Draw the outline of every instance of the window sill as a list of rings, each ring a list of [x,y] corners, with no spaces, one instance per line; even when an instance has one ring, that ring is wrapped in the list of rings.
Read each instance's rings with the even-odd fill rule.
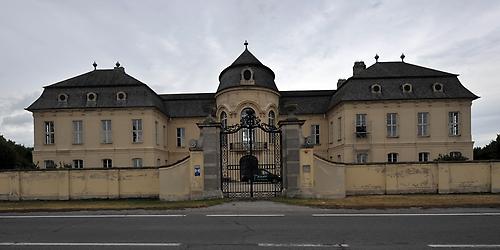
[[[83,145],[83,143],[74,143],[71,145]]]
[[[132,142],[132,144],[142,144],[144,142],[142,141],[138,141],[136,142]]]
[[[460,134],[456,135],[449,135],[449,137],[460,137],[462,135]]]
[[[417,135],[418,138],[428,138],[431,136],[429,135]]]
[[[387,138],[392,139],[396,139],[400,137],[398,136],[387,136]]]

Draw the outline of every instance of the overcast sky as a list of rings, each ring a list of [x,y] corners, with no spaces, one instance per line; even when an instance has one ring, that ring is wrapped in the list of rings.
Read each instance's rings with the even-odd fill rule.
[[[472,103],[472,132],[476,147],[489,143],[500,131],[500,90],[498,76],[500,72],[500,1],[315,1],[233,1],[88,1],[43,1],[1,0],[0,12],[0,134],[26,145],[33,145],[33,129],[31,113],[23,110],[42,93],[42,87],[92,70],[92,61],[98,62],[98,68],[112,68],[117,60],[125,67],[127,73],[149,85],[158,93],[215,92],[218,85],[218,74],[244,50],[243,42],[248,39],[250,51],[275,72],[277,85],[280,90],[336,89],[337,78],[350,78],[354,61],[363,60],[368,66],[374,63],[374,56],[377,52],[381,61],[397,61],[403,51],[407,62],[459,74],[460,82],[481,98]]]

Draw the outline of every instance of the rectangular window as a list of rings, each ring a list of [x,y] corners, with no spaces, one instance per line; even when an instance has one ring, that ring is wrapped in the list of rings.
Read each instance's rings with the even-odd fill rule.
[[[143,140],[143,134],[142,123],[142,119],[133,119],[132,122],[132,139],[133,143],[141,143]]]
[[[112,168],[112,160],[110,159],[103,159],[102,162],[103,168]]]
[[[387,117],[386,121],[387,125],[387,137],[396,137],[398,136],[397,125],[397,113],[387,113]]]
[[[52,160],[44,160],[44,167],[47,168],[56,168],[55,162]]]
[[[449,112],[449,123],[448,121],[449,129],[449,135],[453,136],[457,136],[460,135],[459,126],[459,112]]]
[[[417,135],[420,136],[429,136],[429,113],[427,112],[420,112],[418,113],[417,122]]]
[[[340,141],[342,140],[342,117],[338,117],[338,134],[337,138],[339,142]]]
[[[158,121],[155,121],[155,137],[156,145],[159,145],[160,144],[159,139],[159,128]]]
[[[45,124],[45,144],[54,144],[55,142],[55,135],[54,122],[52,121],[45,121],[44,126]]]
[[[428,152],[420,152],[419,155],[419,162],[428,162],[430,157],[430,153]]]
[[[388,156],[388,162],[393,163],[398,162],[398,153],[390,153],[386,156]]]
[[[359,163],[367,163],[368,159],[368,154],[364,152],[365,153],[357,153],[356,158],[356,162]]]
[[[366,137],[367,133],[366,119],[367,115],[365,114],[356,114],[356,119],[355,123],[356,129],[356,136],[360,138]]]
[[[112,143],[112,127],[111,120],[101,120],[101,143],[108,144]]]
[[[176,132],[177,136],[177,147],[184,147],[185,145],[185,128],[177,128]]]
[[[166,126],[164,125],[163,124],[162,131],[162,139],[163,139],[162,143],[164,147],[166,146],[167,138],[166,130]]]
[[[320,143],[320,125],[311,125],[311,139],[313,144],[315,145],[319,145]]]
[[[133,159],[132,160],[132,164],[134,168],[139,168],[143,166],[142,158],[135,158]]]
[[[76,169],[80,168],[83,168],[83,160],[79,160],[79,159],[77,160],[73,160],[73,168],[78,168]]]
[[[332,121],[330,121],[329,136],[329,143],[332,144],[334,140],[334,122]]]
[[[71,123],[73,123],[73,144],[83,144],[83,121],[81,120],[75,120]]]

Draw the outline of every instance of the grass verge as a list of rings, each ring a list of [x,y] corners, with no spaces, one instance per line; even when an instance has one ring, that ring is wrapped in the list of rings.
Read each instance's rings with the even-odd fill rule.
[[[351,196],[341,199],[305,199],[277,198],[275,201],[293,205],[297,205],[324,208],[339,208],[362,209],[375,208],[379,209],[390,208],[409,208],[413,207],[428,208],[441,208],[464,207],[469,207],[500,208],[500,195],[488,194],[467,194],[449,195],[427,194],[425,195],[383,195]]]
[[[130,210],[134,209],[157,210],[164,210],[194,208],[198,208],[207,207],[224,203],[224,199],[204,200],[182,201],[162,201],[155,199],[119,199],[115,200],[80,200],[58,201],[0,201],[0,213],[13,212],[28,212],[45,211],[49,212],[62,211],[115,210]]]

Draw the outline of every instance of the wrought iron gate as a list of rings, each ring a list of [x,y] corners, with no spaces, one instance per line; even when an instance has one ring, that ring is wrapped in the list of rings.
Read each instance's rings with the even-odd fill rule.
[[[281,130],[275,126],[263,123],[256,117],[253,110],[248,109],[243,112],[240,124],[233,125],[222,129],[220,134],[221,150],[221,183],[222,191],[225,197],[234,198],[260,198],[280,196],[282,191],[282,173]]]

